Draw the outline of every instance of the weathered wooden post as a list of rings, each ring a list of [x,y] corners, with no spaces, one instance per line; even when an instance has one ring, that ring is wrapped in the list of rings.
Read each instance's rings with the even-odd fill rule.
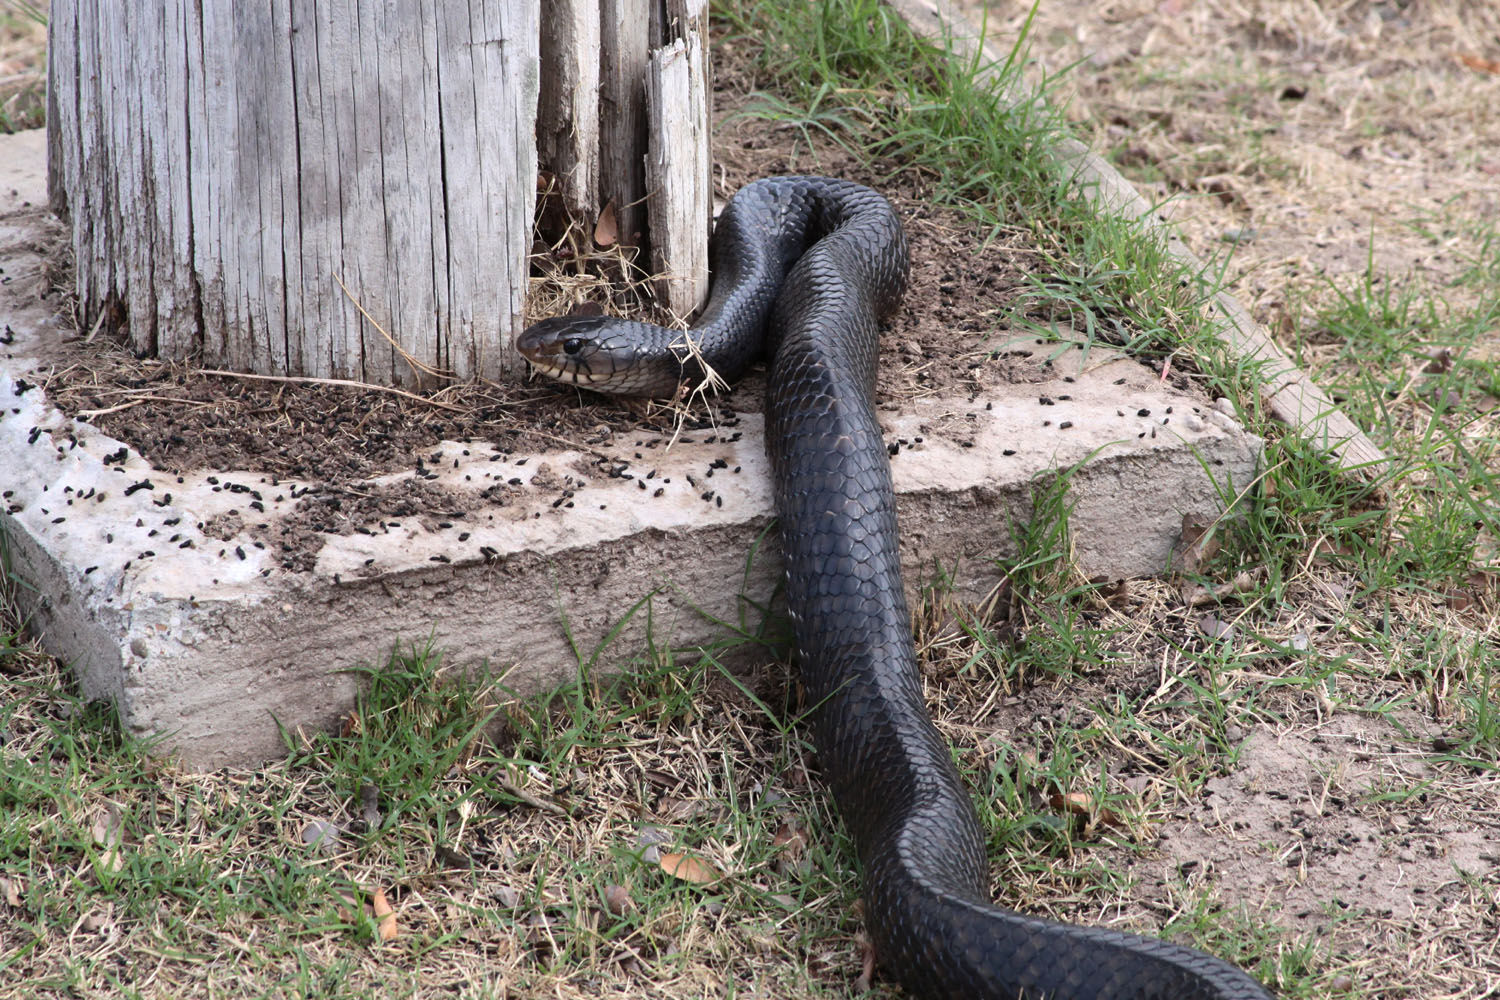
[[[702,0],[457,0],[436,4],[407,0],[370,4],[346,0],[167,0],[141,5],[95,0],[52,0],[49,66],[50,187],[54,208],[72,223],[81,324],[118,333],[136,353],[261,374],[349,378],[383,384],[426,386],[451,378],[498,377],[516,365],[509,344],[522,325],[536,189],[539,90],[543,96],[542,150],[580,218],[615,200],[618,212],[640,212],[645,184],[599,162],[644,164],[646,72],[652,41],[674,31],[684,52],[702,40]],[[701,182],[656,181],[673,199],[701,187],[702,222],[707,216],[706,59],[698,83],[701,120],[690,151],[675,145],[660,158],[699,173]],[[691,103],[685,90],[660,98],[677,111]],[[675,272],[692,270],[669,260],[656,267]]]

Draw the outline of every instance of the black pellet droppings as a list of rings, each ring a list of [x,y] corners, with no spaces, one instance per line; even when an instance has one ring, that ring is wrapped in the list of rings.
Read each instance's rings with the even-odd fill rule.
[[[646,482],[643,480],[636,480],[638,487],[642,490],[646,490],[647,488]]]
[[[1126,383],[1126,378],[1122,377],[1123,378],[1116,379],[1113,384],[1117,386],[1122,385]]]
[[[993,402],[986,402],[986,410],[989,411],[993,409]]]
[[[1048,406],[1055,405],[1054,401],[1049,397],[1045,396],[1041,396],[1038,401],[1040,405]]]
[[[1051,420],[1045,420],[1041,423],[1043,427],[1051,426]]]
[[[28,445],[34,444],[42,432],[42,428],[39,426],[34,426],[31,431],[28,437]]]
[[[1063,421],[1058,424],[1059,429],[1064,430],[1071,428],[1074,424],[1070,421]]]
[[[194,543],[193,539],[187,539],[179,545],[179,549],[188,549],[194,547]]]
[[[66,516],[60,516],[53,518],[51,523],[56,524],[66,521]]]
[[[659,488],[653,492],[653,498],[659,498],[664,494],[665,490],[663,488]]]
[[[175,526],[180,523],[181,518],[180,515],[162,521],[164,526]]]
[[[1058,399],[1061,400],[1068,401],[1072,399],[1071,395],[1065,394],[1059,394]]]
[[[265,508],[262,502],[255,500],[249,504],[250,507],[260,512],[264,512]]]
[[[443,554],[437,554],[430,557],[430,561],[442,563],[451,563],[451,559],[447,556]]]
[[[124,490],[124,495],[129,496],[142,489],[149,490],[154,490],[154,484],[147,480],[141,480],[131,485]]]
[[[715,496],[715,500],[716,506],[722,508],[723,504],[722,496]]]
[[[527,463],[527,458],[522,458],[517,460],[515,464],[518,466],[523,466]]]
[[[701,494],[701,500],[708,501],[714,498],[714,491],[710,490]]]
[[[84,575],[88,575],[95,571],[98,567],[96,565],[87,567],[84,571]]]
[[[554,509],[559,507],[563,503],[566,498],[564,497],[558,497],[551,505]]]
[[[899,453],[900,447],[899,443],[893,442],[887,445],[888,456],[894,457]]]
[[[1016,451],[1013,449],[1005,449],[1001,452],[1003,456],[1012,456],[1016,454]]]
[[[453,527],[452,522],[446,521],[442,521],[437,523],[437,528],[441,530],[445,529],[449,529]]]
[[[218,485],[220,481],[217,477],[213,476],[207,476],[206,481],[211,485]]]
[[[234,551],[238,558],[242,561],[246,559],[246,555],[242,546],[237,545]]]
[[[459,534],[458,539],[459,542],[467,541],[469,538],[471,533],[466,531]]]
[[[1164,412],[1170,415],[1173,411],[1173,407],[1169,405],[1166,408]]]
[[[1137,417],[1146,417],[1150,416],[1150,410],[1147,408],[1142,408],[1137,411]]]
[[[742,466],[735,466],[732,471],[735,474],[740,474]]]
[[[497,453],[490,457],[489,461],[493,462],[503,460],[503,455]]]
[[[514,486],[518,486],[523,485],[523,481],[518,477],[513,477],[508,480],[508,484]]]
[[[372,557],[365,559],[363,565],[368,566],[374,563],[374,559],[375,558]]]

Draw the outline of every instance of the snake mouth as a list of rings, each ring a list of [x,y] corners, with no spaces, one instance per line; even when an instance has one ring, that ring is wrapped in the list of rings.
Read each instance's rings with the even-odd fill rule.
[[[607,381],[608,376],[598,375],[577,365],[569,364],[554,364],[542,358],[526,358],[534,373],[551,379],[578,385],[592,385]]]

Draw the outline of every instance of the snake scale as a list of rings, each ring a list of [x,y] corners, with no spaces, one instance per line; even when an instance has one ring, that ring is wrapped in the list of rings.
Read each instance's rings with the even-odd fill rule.
[[[900,572],[896,513],[889,462],[873,403],[880,320],[895,309],[905,289],[909,257],[903,228],[888,200],[868,187],[825,177],[774,177],[741,188],[721,214],[710,250],[714,281],[708,305],[691,333],[698,348],[689,356],[682,332],[610,317],[586,316],[547,319],[523,332],[517,346],[536,371],[609,394],[668,396],[703,363],[731,380],[763,353],[771,354],[765,421],[798,662],[814,715],[814,739],[822,772],[855,842],[864,874],[865,913],[879,961],[913,997],[1009,1000],[1268,1000],[1270,994],[1250,976],[1216,957],[1158,939],[1034,918],[993,905],[989,897],[984,833],[947,748],[926,711]]]

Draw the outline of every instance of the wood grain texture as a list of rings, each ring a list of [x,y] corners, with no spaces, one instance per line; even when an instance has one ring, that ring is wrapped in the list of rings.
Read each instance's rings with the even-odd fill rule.
[[[646,235],[644,155],[647,147],[645,84],[647,68],[651,3],[646,0],[601,0],[600,136],[601,148],[600,181],[601,208],[612,204],[620,243],[639,246]]]
[[[521,323],[535,194],[534,118],[539,83],[536,0],[470,0],[433,6],[410,0],[367,5],[350,0],[278,0],[257,4],[186,0],[132,6],[99,0],[53,0],[49,65],[52,201],[71,220],[82,318],[123,330],[135,351],[264,374],[342,377],[386,384],[429,385],[439,377],[497,376],[511,366],[510,340]]]
[[[576,220],[594,220],[602,204],[599,194],[601,140],[599,110],[601,55],[599,0],[549,0],[541,26],[540,62],[546,68],[541,77],[537,132],[539,161],[556,176],[567,211]]]
[[[1220,291],[1216,300],[1223,321],[1216,326],[1218,335],[1237,357],[1258,367],[1263,380],[1261,392],[1271,412],[1317,448],[1334,457],[1342,469],[1378,478],[1389,459],[1282,350],[1271,336],[1230,293]],[[1141,222],[1148,231],[1162,235],[1168,252],[1191,273],[1204,273],[1203,264],[1185,245],[1176,231],[1113,166],[1071,137],[1056,144],[1049,155],[1072,176],[1074,195],[1088,199],[1100,210]],[[982,35],[948,0],[885,0],[919,35],[948,46],[963,60],[976,60],[982,74],[994,72],[983,68],[1004,66],[1006,54],[990,46]],[[1011,93],[1007,99],[1018,103],[1023,95]]]
[[[646,174],[653,271],[658,277],[658,293],[675,316],[686,322],[704,303],[709,289],[708,237],[712,213],[710,76],[703,3],[669,2],[667,32],[675,37],[669,44],[654,50],[650,56],[646,88],[649,112]]]

